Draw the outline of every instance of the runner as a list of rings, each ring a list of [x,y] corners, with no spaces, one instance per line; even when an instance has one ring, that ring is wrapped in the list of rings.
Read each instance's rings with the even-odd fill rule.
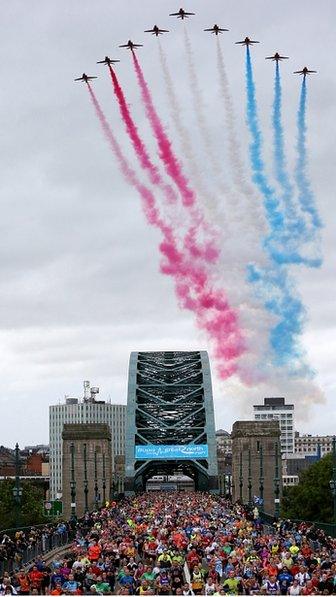
[[[225,595],[318,595],[335,594],[336,582],[336,541],[327,537],[315,528],[283,521],[271,529],[262,525],[255,513],[238,504],[233,506],[222,498],[206,493],[151,494],[147,493],[123,500],[99,511],[87,515],[76,525],[76,537],[71,553],[60,561],[56,560],[48,567],[44,561],[35,562],[28,573],[23,569],[13,576],[5,575],[1,580],[1,594],[104,595]],[[4,544],[11,546],[12,540],[4,537]]]

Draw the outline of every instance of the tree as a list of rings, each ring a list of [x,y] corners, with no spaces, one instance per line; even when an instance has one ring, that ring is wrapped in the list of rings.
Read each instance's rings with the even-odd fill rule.
[[[6,528],[10,528],[13,524],[14,502],[13,495],[13,491],[14,483],[9,480],[5,480],[0,483],[0,529]]]
[[[329,454],[311,466],[300,474],[300,480],[297,486],[285,488],[282,503],[282,514],[285,518],[327,523],[333,522],[333,500],[330,488],[329,483],[332,478],[332,454]]]
[[[44,496],[43,489],[26,482],[22,484],[22,495],[18,519],[19,519],[19,526],[30,526],[46,522],[43,513],[42,507]],[[16,504],[13,495],[13,489],[15,485],[13,480],[7,479],[0,483],[0,529],[11,528],[15,526],[16,512]]]

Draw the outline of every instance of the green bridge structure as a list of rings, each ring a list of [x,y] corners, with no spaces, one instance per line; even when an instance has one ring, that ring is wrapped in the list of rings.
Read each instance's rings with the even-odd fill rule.
[[[132,352],[130,357],[128,383],[126,443],[125,462],[125,493],[129,495],[146,489],[147,480],[156,475],[184,474],[193,479],[196,490],[218,492],[218,472],[213,399],[209,359],[206,351],[177,352],[173,351],[161,351],[159,352]]]

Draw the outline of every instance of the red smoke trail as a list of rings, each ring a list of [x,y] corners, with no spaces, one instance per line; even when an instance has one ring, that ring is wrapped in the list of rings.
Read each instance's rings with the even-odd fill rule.
[[[180,305],[184,308],[194,312],[198,326],[207,332],[213,342],[216,359],[221,361],[218,370],[223,380],[237,372],[236,359],[244,352],[245,348],[236,312],[230,307],[223,291],[211,288],[207,273],[204,269],[188,258],[177,248],[177,243],[172,228],[162,221],[155,203],[155,198],[151,190],[141,183],[125,158],[120,147],[113,134],[97,99],[89,83],[88,91],[105,136],[113,152],[117,159],[122,172],[129,184],[136,188],[141,197],[143,208],[148,222],[159,229],[163,236],[163,240],[160,244],[160,252],[167,260],[160,266],[161,272],[170,275],[174,278],[176,292]],[[191,240],[195,231],[190,231]],[[211,253],[209,261],[214,257]],[[223,359],[226,363],[222,364]]]
[[[195,204],[195,197],[193,191],[189,187],[188,182],[182,171],[182,168],[171,147],[171,144],[165,132],[159,117],[155,109],[149,89],[144,77],[141,67],[134,52],[132,52],[133,62],[141,91],[142,97],[151,126],[157,140],[160,152],[160,157],[164,162],[167,172],[174,180],[181,193],[184,204],[188,206]]]
[[[151,182],[155,185],[159,185],[164,191],[169,202],[175,202],[177,199],[174,189],[169,185],[165,184],[156,166],[152,163],[145,146],[139,135],[137,128],[133,119],[126,101],[125,96],[117,78],[116,74],[110,65],[109,66],[110,73],[113,85],[114,92],[117,98],[121,114],[126,127],[127,132],[131,140],[140,163],[142,167],[148,171]]]
[[[196,198],[194,192],[190,188],[187,180],[182,171],[182,168],[172,149],[171,144],[164,130],[163,126],[154,106],[152,98],[141,68],[134,51],[132,53],[134,65],[147,115],[154,133],[157,140],[160,152],[160,157],[164,163],[168,174],[172,178],[179,189],[182,196],[183,204],[188,207],[192,207],[189,213],[193,222],[193,233],[186,237],[185,248],[193,257],[209,261],[208,256],[212,255],[211,261],[217,261],[220,251],[215,247],[214,240],[214,232],[205,221],[203,216],[195,205]],[[200,247],[196,240],[197,233],[202,231],[206,236],[210,235],[211,239],[205,242],[204,246]]]
[[[99,103],[89,83],[88,88],[92,102],[106,138],[119,163],[120,168],[125,178],[130,185],[135,187],[140,194],[145,214],[149,223],[159,228],[165,236],[171,241],[173,234],[170,227],[164,224],[159,215],[158,209],[155,206],[155,198],[151,191],[140,182],[124,156],[120,147],[113,134]]]
[[[113,69],[109,66],[110,73],[114,91],[118,101],[121,114],[126,127],[127,132],[133,144],[137,157],[142,167],[149,172],[150,179],[153,184],[158,185],[162,188],[169,203],[177,201],[176,194],[170,185],[165,184],[156,166],[152,163],[145,146],[139,135],[137,127],[133,119],[126,100],[123,90]],[[201,248],[196,244],[197,238],[196,234],[198,229],[200,229],[204,223],[199,213],[194,209],[191,215],[194,221],[193,233],[187,237],[188,243],[185,243],[185,247],[194,258],[205,259],[206,261],[215,260],[215,255],[219,257],[219,251],[208,241],[205,246]],[[212,254],[212,259],[209,258]]]

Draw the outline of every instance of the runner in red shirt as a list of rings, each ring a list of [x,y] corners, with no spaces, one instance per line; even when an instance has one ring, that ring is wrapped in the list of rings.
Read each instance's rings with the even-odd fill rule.
[[[38,570],[36,566],[33,566],[32,570],[29,572],[28,576],[30,583],[30,588],[32,589],[36,589],[39,591],[40,589],[43,577],[43,573]]]
[[[88,548],[88,556],[91,562],[96,561],[99,559],[101,552],[101,548],[96,540],[95,543]]]

